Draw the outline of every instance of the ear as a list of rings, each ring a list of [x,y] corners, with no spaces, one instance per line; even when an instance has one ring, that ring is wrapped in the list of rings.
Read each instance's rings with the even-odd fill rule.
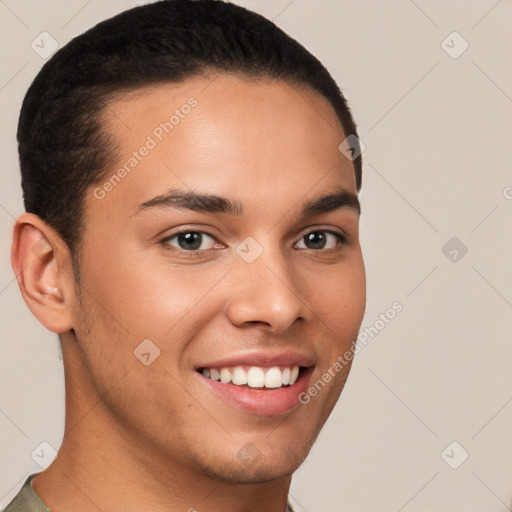
[[[75,281],[69,249],[58,233],[37,216],[29,213],[24,213],[17,220],[14,227],[11,255],[12,266],[24,300],[33,314],[46,328],[55,333],[62,334],[72,329],[72,313],[75,300]]]

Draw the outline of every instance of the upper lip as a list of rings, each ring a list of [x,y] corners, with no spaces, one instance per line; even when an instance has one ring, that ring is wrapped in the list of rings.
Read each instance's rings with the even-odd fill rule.
[[[242,353],[216,360],[206,361],[200,364],[196,365],[196,369],[201,368],[217,368],[239,366],[247,365],[252,366],[266,367],[279,366],[291,366],[296,365],[306,367],[314,366],[314,359],[310,356],[294,351],[284,351],[282,352],[254,352]]]

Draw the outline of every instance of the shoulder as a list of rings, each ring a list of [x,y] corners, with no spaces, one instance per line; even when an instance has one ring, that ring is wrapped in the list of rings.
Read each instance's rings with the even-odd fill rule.
[[[287,507],[285,512],[294,512],[294,510],[291,504],[290,500],[288,500],[287,503]]]
[[[29,481],[38,473],[35,473],[28,476],[20,490],[8,505],[3,509],[0,512],[51,512],[44,503],[31,486]]]

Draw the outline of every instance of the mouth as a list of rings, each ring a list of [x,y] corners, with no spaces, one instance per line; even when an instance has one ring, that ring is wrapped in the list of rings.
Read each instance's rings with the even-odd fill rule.
[[[264,366],[238,364],[234,366],[201,366],[196,369],[196,373],[208,390],[231,406],[246,413],[257,415],[275,416],[289,411],[299,404],[299,397],[307,388],[314,366],[304,366],[296,364]]]

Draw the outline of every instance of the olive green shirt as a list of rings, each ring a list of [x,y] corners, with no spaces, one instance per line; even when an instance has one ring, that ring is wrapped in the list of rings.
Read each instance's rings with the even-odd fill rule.
[[[22,487],[18,493],[2,512],[51,512],[50,510],[36,493],[31,486],[30,481],[37,473],[34,473],[29,475]]]
[[[36,473],[29,475],[19,492],[7,506],[7,507],[0,512],[51,512],[51,511],[36,493],[30,483],[31,479],[38,473]],[[289,502],[286,511],[287,512],[294,512]]]

